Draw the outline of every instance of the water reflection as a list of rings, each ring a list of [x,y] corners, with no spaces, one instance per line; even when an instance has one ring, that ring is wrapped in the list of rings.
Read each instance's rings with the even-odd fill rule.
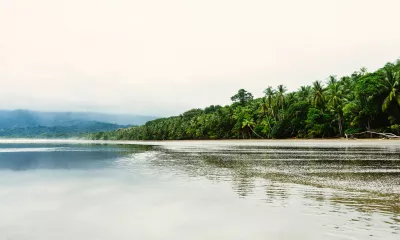
[[[158,149],[160,156],[150,163],[154,166],[171,169],[175,172],[182,171],[194,177],[202,176],[214,181],[225,181],[230,182],[234,191],[241,197],[253,197],[258,188],[257,181],[263,180],[264,194],[263,198],[266,203],[279,207],[286,206],[291,197],[305,200],[304,205],[318,209],[315,214],[328,214],[320,209],[329,204],[331,211],[343,216],[350,212],[360,212],[363,217],[348,218],[349,222],[362,221],[366,229],[371,229],[375,223],[370,222],[376,212],[383,215],[385,224],[389,224],[393,233],[399,234],[400,194],[400,148],[388,147],[359,148],[355,147],[343,147],[327,148],[311,147],[231,146],[209,148],[200,146],[191,148],[172,148],[164,147]]]
[[[117,160],[122,157],[150,150],[152,146],[128,145],[118,145],[114,146],[108,145],[91,145],[71,146],[56,144],[39,144],[35,145],[29,144],[0,144],[0,169],[7,169],[16,171],[20,171],[38,169],[83,169],[106,168],[115,165]]]
[[[254,191],[255,186],[254,179],[250,176],[249,176],[244,173],[240,173],[238,174],[234,174],[232,177],[232,187],[235,192],[241,197],[245,197],[251,195]]]

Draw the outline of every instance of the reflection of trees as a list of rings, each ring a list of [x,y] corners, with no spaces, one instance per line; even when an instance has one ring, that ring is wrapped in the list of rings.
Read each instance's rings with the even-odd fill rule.
[[[124,144],[118,144],[114,145],[102,145],[103,148],[117,148],[120,153],[124,155],[128,155],[134,153],[140,153],[152,150],[154,147],[150,145],[142,145]]]
[[[271,181],[267,181],[265,185],[265,189],[266,201],[267,203],[271,203],[276,204],[277,202],[282,204],[286,204],[286,201],[289,197],[289,195],[287,187],[283,184],[279,182]]]
[[[118,165],[121,159],[132,156],[136,154],[145,152],[151,149],[151,146],[125,145],[103,144],[76,144],[72,145],[66,144],[36,144],[35,148],[49,148],[55,150],[47,151],[36,151],[32,152],[28,151],[14,152],[11,157],[10,153],[4,152],[0,152],[0,159],[6,161],[0,161],[0,169],[7,169],[15,171],[25,171],[35,169],[92,169],[110,167],[114,167]]]
[[[356,209],[357,211],[367,213],[372,213],[378,211],[384,213],[392,213],[395,215],[400,214],[400,199],[397,195],[397,197],[386,195],[376,196],[372,193],[364,192],[366,193],[362,193],[348,194],[345,198],[342,193],[341,195],[336,194],[329,198],[332,203],[337,204],[349,206]]]
[[[328,203],[339,208],[346,206],[361,212],[378,212],[394,214],[393,219],[398,219],[400,199],[399,195],[393,194],[384,195],[374,192],[366,191],[370,187],[381,190],[391,186],[400,180],[400,173],[372,172],[377,169],[399,169],[398,162],[399,150],[386,151],[385,148],[360,148],[354,147],[332,148],[304,147],[262,147],[244,146],[221,150],[201,148],[182,151],[178,149],[172,150],[163,150],[163,155],[157,160],[153,160],[151,164],[166,167],[171,167],[175,170],[182,170],[187,174],[195,177],[202,176],[213,181],[230,181],[233,189],[240,197],[247,197],[255,192],[255,180],[260,179],[265,179],[265,198],[267,203],[286,203],[289,196],[292,184],[318,187],[323,190],[314,192],[304,190],[308,188],[294,189],[305,199],[311,199],[314,206],[317,202],[321,204]],[[335,196],[325,188],[333,188],[340,192]],[[396,192],[395,188],[387,191]],[[349,195],[352,191],[358,193]]]
[[[252,194],[254,191],[255,186],[253,177],[248,175],[245,174],[247,173],[240,173],[236,174],[233,174],[232,177],[232,187],[235,192],[241,197],[246,197]]]

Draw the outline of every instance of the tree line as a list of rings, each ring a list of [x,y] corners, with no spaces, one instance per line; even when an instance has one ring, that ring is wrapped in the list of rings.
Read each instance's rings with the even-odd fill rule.
[[[374,72],[368,72],[366,68],[362,68],[348,76],[339,77],[331,75],[324,81],[315,81],[310,85],[302,86],[296,91],[289,93],[284,85],[280,85],[275,88],[269,86],[263,91],[264,97],[255,99],[249,91],[241,89],[231,98],[233,104],[225,106],[212,105],[202,109],[192,109],[178,116],[156,119],[143,125],[114,131],[91,134],[85,137],[92,139],[135,140],[173,140],[196,139],[239,139],[262,138],[268,139],[287,138],[326,138],[341,137],[345,134],[349,134],[367,131],[388,132],[396,134],[400,134],[400,59],[392,63],[388,63],[383,67]]]

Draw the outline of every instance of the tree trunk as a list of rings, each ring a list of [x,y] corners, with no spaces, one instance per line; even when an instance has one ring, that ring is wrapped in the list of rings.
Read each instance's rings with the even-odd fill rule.
[[[249,126],[249,128],[254,134],[262,139],[264,138],[259,135]]]
[[[343,134],[343,130],[342,123],[342,118],[339,112],[338,114],[338,121],[339,133],[342,138]]]
[[[268,134],[268,138],[270,138],[270,136],[271,126],[269,117],[267,115],[267,121],[269,128]]]
[[[370,121],[368,117],[368,129],[366,130],[370,131],[371,129],[370,125]],[[370,138],[372,138],[372,133],[370,133]]]

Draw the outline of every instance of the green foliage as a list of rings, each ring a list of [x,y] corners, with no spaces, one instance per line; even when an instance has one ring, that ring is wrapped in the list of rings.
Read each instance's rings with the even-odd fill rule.
[[[400,133],[400,61],[389,63],[382,68],[370,73],[365,67],[349,76],[338,77],[330,75],[324,85],[321,81],[314,81],[312,86],[302,86],[295,92],[287,92],[286,86],[280,85],[275,89],[270,86],[264,90],[265,97],[254,99],[252,94],[242,88],[231,99],[233,103],[227,106],[212,105],[203,109],[192,109],[178,116],[163,118],[147,122],[145,125],[108,132],[89,134],[87,138],[94,139],[161,140],[198,139],[269,138],[320,138],[339,137],[347,133],[353,133],[376,129],[387,132]]]
[[[330,122],[329,120],[329,116],[322,111],[322,110],[314,108],[310,108],[307,115],[307,119],[305,122],[308,135],[308,137],[312,138],[319,137],[325,137],[329,136],[329,127],[328,123]]]
[[[238,103],[243,106],[247,104],[249,102],[253,100],[253,95],[245,90],[244,89],[240,89],[238,92],[238,93],[231,97],[231,100]]]

